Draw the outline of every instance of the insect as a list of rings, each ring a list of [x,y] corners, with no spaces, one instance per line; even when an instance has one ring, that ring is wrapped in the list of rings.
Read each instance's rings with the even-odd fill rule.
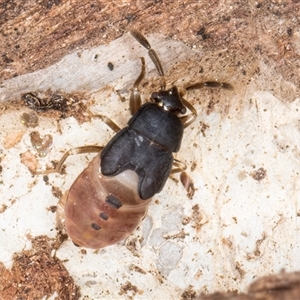
[[[182,94],[175,85],[167,89],[162,65],[156,53],[151,47],[145,36],[134,30],[130,32],[136,40],[148,50],[148,54],[155,66],[160,77],[160,90],[152,93],[150,101],[142,105],[139,86],[145,75],[145,59],[141,58],[141,71],[132,88],[129,104],[132,116],[125,128],[121,129],[111,120],[103,115],[92,115],[100,118],[111,128],[116,132],[115,136],[111,139],[105,147],[91,146],[79,147],[72,149],[65,153],[55,169],[48,170],[47,174],[53,171],[61,172],[64,162],[69,155],[90,152],[100,152],[77,178],[70,188],[66,196],[65,213],[66,217],[65,225],[68,233],[75,245],[96,249],[117,243],[133,232],[146,215],[150,203],[153,196],[162,190],[170,174],[183,171],[186,165],[173,158],[173,153],[178,152],[180,148],[184,130],[188,126],[197,118],[197,112],[193,106],[183,98]],[[188,86],[186,90],[208,87],[220,87],[231,90],[231,85],[212,81],[213,82],[201,82]],[[190,193],[194,187],[187,187]]]
[[[63,96],[55,94],[49,99],[42,99],[32,93],[26,93],[22,95],[22,98],[25,102],[26,106],[27,106],[32,109],[38,111],[46,111],[50,109],[58,110],[64,112],[66,109],[67,105],[67,101]]]

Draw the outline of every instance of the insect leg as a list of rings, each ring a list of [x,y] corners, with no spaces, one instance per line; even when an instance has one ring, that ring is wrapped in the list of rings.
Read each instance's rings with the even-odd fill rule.
[[[194,183],[193,182],[191,178],[186,172],[182,172],[180,175],[180,180],[184,187],[187,192],[187,196],[191,199],[193,198],[195,191]]]
[[[183,96],[186,92],[187,91],[198,89],[207,88],[222,88],[228,90],[233,90],[233,86],[231,84],[224,82],[210,81],[206,81],[208,82],[197,82],[186,87],[185,86],[185,90],[181,91],[181,95]],[[182,100],[184,104],[191,112],[191,114],[184,116],[180,118],[184,125],[184,128],[188,127],[189,125],[193,123],[197,116],[197,112],[195,108],[187,101],[183,98]]]
[[[130,107],[130,111],[132,115],[136,113],[142,104],[141,98],[140,96],[139,85],[140,83],[143,79],[145,75],[145,61],[144,57],[141,57],[142,66],[140,75],[138,77],[135,82],[131,91],[130,98],[130,104],[129,102]]]
[[[71,155],[87,153],[98,153],[102,151],[104,147],[100,146],[93,145],[89,146],[86,146],[76,147],[69,150],[65,153],[58,163],[55,168],[42,171],[35,171],[34,173],[35,175],[44,174],[44,175],[57,172],[62,174],[63,166],[63,165],[66,159]],[[121,128],[116,124],[109,118],[104,115],[98,114],[93,114],[91,111],[87,110],[87,112],[91,118],[92,117],[99,118],[113,130],[113,131],[118,132]]]
[[[176,174],[174,173],[184,172],[187,168],[186,164],[175,158],[174,158],[173,162],[173,166],[171,171],[170,174]]]
[[[187,127],[194,122],[197,116],[197,111],[194,107],[194,106],[189,103],[188,101],[183,98],[182,97],[182,101],[186,108],[187,107],[190,111],[192,113],[181,117],[180,118],[184,126],[185,129]]]
[[[155,51],[155,50],[152,49],[150,44],[146,38],[143,34],[135,30],[132,30],[130,31],[133,37],[143,46],[148,50],[148,54],[155,66],[159,75],[161,76],[161,89],[164,90],[165,90],[166,86],[166,82],[164,76],[164,72],[160,61]]]
[[[187,167],[185,163],[181,162],[180,160],[174,159],[173,162],[173,167],[170,173],[170,175],[176,173],[181,172],[180,176],[180,180],[182,184],[187,192],[187,196],[191,199],[193,198],[195,191],[194,184],[191,178],[185,171]]]
[[[90,153],[96,152],[97,153],[101,152],[104,147],[92,145],[93,146],[86,146],[76,147],[69,150],[64,154],[58,163],[55,168],[42,171],[38,171],[34,172],[35,175],[44,174],[44,175],[57,172],[60,173],[62,173],[64,163],[69,156],[77,154]]]
[[[87,112],[91,118],[99,118],[109,127],[115,132],[121,131],[120,130],[121,128],[108,117],[104,115],[100,114],[94,114],[89,110],[87,110]]]

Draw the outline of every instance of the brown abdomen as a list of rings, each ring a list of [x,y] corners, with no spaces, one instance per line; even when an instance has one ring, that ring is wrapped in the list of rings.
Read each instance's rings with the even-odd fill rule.
[[[146,214],[151,199],[143,200],[139,197],[137,192],[138,176],[134,171],[128,170],[116,176],[108,177],[101,174],[100,169],[100,155],[97,155],[88,166],[77,178],[71,187],[68,194],[65,206],[66,222],[66,229],[71,239],[76,245],[89,248],[97,249],[114,244],[125,238],[135,230]]]

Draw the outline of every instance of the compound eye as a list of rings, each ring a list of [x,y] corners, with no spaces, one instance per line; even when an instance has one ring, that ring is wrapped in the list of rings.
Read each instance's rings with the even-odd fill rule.
[[[187,110],[186,107],[183,107],[180,112],[182,113],[180,114],[185,114]]]

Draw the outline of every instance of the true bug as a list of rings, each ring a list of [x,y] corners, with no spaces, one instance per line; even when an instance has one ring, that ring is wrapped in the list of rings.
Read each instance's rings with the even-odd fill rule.
[[[141,72],[134,84],[130,97],[130,109],[132,116],[125,128],[121,129],[111,120],[104,115],[96,115],[117,133],[105,147],[91,146],[79,147],[72,149],[65,153],[55,169],[46,171],[48,173],[55,171],[60,173],[64,162],[69,155],[90,152],[99,152],[84,171],[75,180],[66,196],[65,212],[66,218],[65,226],[70,237],[76,245],[96,249],[117,243],[132,233],[145,216],[152,197],[161,191],[169,175],[184,170],[184,165],[173,158],[173,152],[179,151],[184,129],[194,121],[197,115],[195,108],[184,99],[176,86],[166,89],[166,83],[162,66],[156,53],[142,34],[134,30],[130,32],[136,40],[147,49],[161,79],[160,91],[152,93],[150,101],[142,105],[139,86],[145,75],[145,60],[141,57],[142,67]],[[186,90],[207,87],[220,87],[231,90],[231,84],[216,82],[201,82],[188,86]],[[191,113],[186,115],[187,108]],[[191,193],[191,187],[186,187]]]

